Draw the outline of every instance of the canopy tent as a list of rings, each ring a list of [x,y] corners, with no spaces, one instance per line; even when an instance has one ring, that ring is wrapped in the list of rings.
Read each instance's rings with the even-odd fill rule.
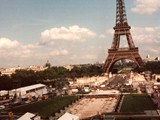
[[[18,119],[17,120],[40,120],[40,117],[34,114],[28,112],[26,113]],[[35,118],[36,119],[34,119],[34,118]]]
[[[57,120],[79,120],[79,117],[75,115],[70,114],[70,113],[67,112]]]

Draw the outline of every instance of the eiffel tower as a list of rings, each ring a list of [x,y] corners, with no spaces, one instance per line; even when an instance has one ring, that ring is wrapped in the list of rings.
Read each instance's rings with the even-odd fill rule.
[[[116,0],[116,24],[114,28],[114,35],[111,48],[108,51],[108,56],[103,67],[103,71],[106,72],[110,72],[110,71],[113,67],[114,64],[118,61],[124,59],[128,59],[134,61],[137,65],[139,67],[145,66],[140,56],[138,50],[139,52],[138,47],[135,47],[131,34],[130,29],[132,28],[128,25],[126,13],[124,0]],[[120,49],[120,40],[121,36],[126,36],[127,44],[128,42],[128,47],[121,47]]]

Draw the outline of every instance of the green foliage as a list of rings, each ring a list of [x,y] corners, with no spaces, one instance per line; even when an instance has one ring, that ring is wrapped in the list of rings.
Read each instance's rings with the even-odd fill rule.
[[[7,78],[3,76],[0,76],[0,81],[1,83],[0,90],[5,90],[10,89],[17,88],[25,86],[32,85],[38,83],[44,83],[48,85],[52,85],[57,87],[55,88],[60,88],[60,89],[64,86],[69,84],[67,79],[70,78],[75,79],[73,78],[88,76],[101,75],[102,73],[102,68],[98,66],[94,65],[85,65],[87,66],[76,67],[76,66],[70,71],[67,69],[63,67],[52,67],[47,69],[43,71],[38,71],[36,72],[32,70],[18,70],[13,74],[9,77]],[[10,85],[10,87],[6,86],[3,86],[3,83],[6,84]],[[45,82],[43,81],[47,81],[50,80],[50,84],[49,82]]]
[[[120,111],[123,112],[144,112],[144,110],[155,110],[156,108],[156,107],[150,97],[146,94],[129,94],[131,95],[126,95],[125,97]]]
[[[62,79],[58,79],[54,81],[53,80],[52,86],[57,89],[62,89],[63,87],[67,87],[69,85],[69,81],[68,80],[64,78],[65,79],[60,78]]]
[[[11,110],[12,111],[15,113],[23,113],[28,112],[37,113],[41,116],[43,116],[47,117],[54,114],[55,113],[67,106],[76,100],[78,98],[75,96],[62,96],[64,97],[59,96],[57,97],[56,97],[53,99],[51,99],[43,101],[37,102],[33,104],[29,104],[24,106],[18,107]]]
[[[9,76],[5,75],[1,75],[3,76],[0,76],[0,90],[8,90],[12,89],[12,83],[11,85],[12,81]]]
[[[14,84],[16,84],[12,87],[16,87],[15,88],[29,85],[36,84],[37,77],[34,71],[30,70],[18,70],[13,74],[11,75],[11,79],[12,79]],[[19,84],[18,86],[16,85]]]
[[[141,72],[146,71],[150,71],[154,74],[160,74],[160,61],[151,61],[147,62],[143,68],[137,69],[136,70],[136,71]]]
[[[67,68],[61,67],[52,67],[50,68],[49,68],[43,71],[37,72],[35,73],[39,76],[39,80],[53,79],[62,78],[68,77],[70,75],[69,70],[65,69]]]
[[[147,70],[152,71],[152,73],[160,74],[160,61],[156,62],[147,62],[145,68]]]
[[[73,78],[78,77],[91,76],[95,76],[103,74],[102,73],[102,67],[101,67],[94,65],[89,65],[91,66],[87,66],[77,67],[75,66],[71,71],[71,75]]]

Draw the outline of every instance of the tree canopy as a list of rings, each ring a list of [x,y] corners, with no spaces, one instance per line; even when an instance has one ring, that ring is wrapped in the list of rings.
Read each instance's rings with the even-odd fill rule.
[[[87,65],[85,66],[75,66],[70,70],[67,69],[63,67],[51,67],[43,71],[38,71],[36,72],[32,70],[19,70],[15,71],[15,73],[10,76],[4,75],[0,76],[0,90],[7,90],[22,87],[35,84],[38,83],[44,83],[48,85],[49,85],[49,83],[44,81],[50,80],[50,84],[53,86],[63,86],[66,84],[68,84],[68,82],[67,82],[69,78],[73,79],[75,78],[87,76],[94,76],[101,75],[102,73],[102,67],[94,65]]]

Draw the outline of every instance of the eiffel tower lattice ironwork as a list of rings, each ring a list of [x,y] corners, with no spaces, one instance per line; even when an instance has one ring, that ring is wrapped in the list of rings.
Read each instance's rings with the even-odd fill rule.
[[[111,48],[108,51],[108,56],[105,62],[103,69],[104,72],[109,72],[112,68],[116,61],[123,59],[129,59],[133,61],[140,67],[144,66],[144,64],[140,56],[138,51],[138,47],[135,47],[130,31],[131,27],[128,25],[126,13],[124,0],[116,0],[116,24],[114,28],[114,35]],[[122,36],[126,36],[127,44],[128,42],[128,47],[121,47],[120,49],[120,37]]]

